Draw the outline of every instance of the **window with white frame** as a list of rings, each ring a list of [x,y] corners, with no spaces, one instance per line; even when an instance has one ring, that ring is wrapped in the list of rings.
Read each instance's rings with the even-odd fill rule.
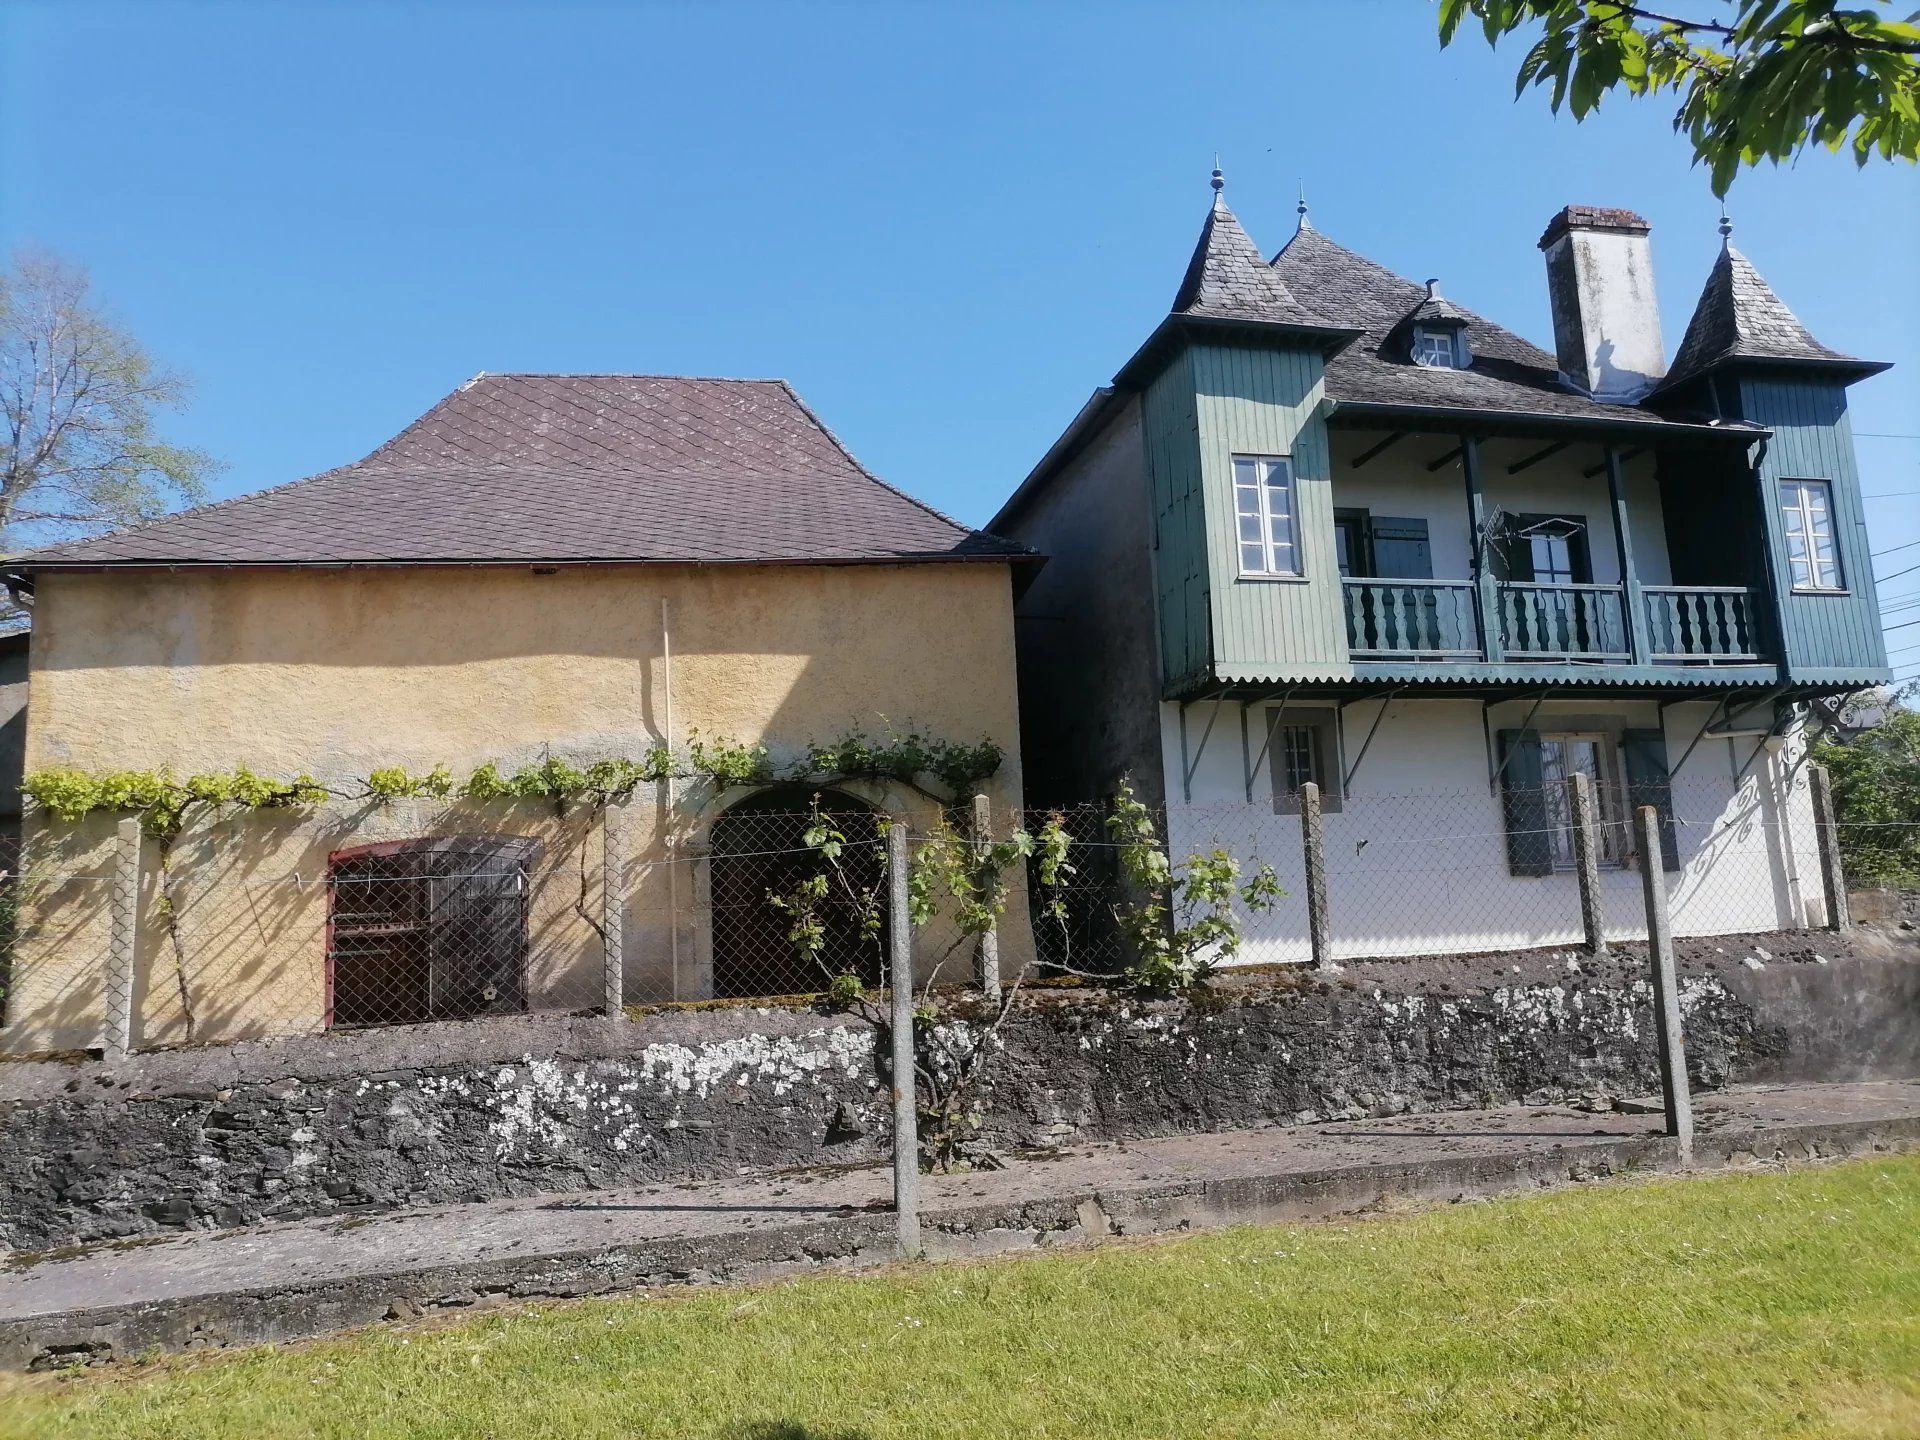
[[[1585,774],[1591,783],[1600,845],[1600,864],[1621,865],[1624,854],[1624,826],[1619,823],[1618,787],[1611,782],[1610,739],[1600,734],[1541,734],[1540,739],[1542,797],[1548,816],[1548,842],[1555,869],[1575,868],[1572,803],[1566,782],[1576,773]]]
[[[1413,357],[1417,364],[1439,368],[1458,368],[1458,348],[1455,334],[1451,329],[1416,327],[1414,334]]]
[[[1831,483],[1825,480],[1791,479],[1780,482],[1781,502],[1793,590],[1839,590],[1845,587],[1835,538],[1832,510]]]
[[[1288,457],[1235,455],[1232,461],[1240,571],[1244,574],[1296,576],[1302,574],[1297,543],[1291,466]]]

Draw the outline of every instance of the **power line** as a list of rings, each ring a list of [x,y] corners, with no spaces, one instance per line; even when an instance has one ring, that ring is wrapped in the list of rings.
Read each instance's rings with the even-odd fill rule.
[[[1889,549],[1877,552],[1871,552],[1871,558],[1877,558],[1920,546],[1920,540],[1915,540],[1891,547]]]
[[[1882,492],[1863,495],[1863,499],[1901,498],[1911,496],[1920,495],[1920,489],[1904,492]]]
[[[1885,577],[1876,576],[1876,583],[1881,583],[1902,577],[1909,574],[1920,572],[1920,563]]]

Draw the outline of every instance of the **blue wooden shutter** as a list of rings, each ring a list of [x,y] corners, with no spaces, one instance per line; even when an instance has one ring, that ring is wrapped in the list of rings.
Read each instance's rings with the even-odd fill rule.
[[[1551,822],[1544,795],[1544,776],[1539,732],[1535,730],[1499,730],[1498,741],[1502,761],[1501,784],[1510,871],[1515,875],[1534,876],[1550,875],[1554,869],[1550,834]]]
[[[1677,826],[1673,806],[1664,732],[1658,729],[1627,729],[1622,736],[1630,811],[1636,812],[1640,806],[1651,805],[1659,812],[1663,869],[1670,871],[1680,869],[1677,848]],[[1630,833],[1638,840],[1638,822],[1637,813],[1629,815]]]
[[[1370,523],[1375,575],[1382,578],[1432,579],[1432,566],[1427,521],[1422,518],[1398,518],[1374,517]]]

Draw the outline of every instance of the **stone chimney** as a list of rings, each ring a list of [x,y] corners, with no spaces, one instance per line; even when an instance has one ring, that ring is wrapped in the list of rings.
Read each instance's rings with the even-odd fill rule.
[[[1561,373],[1573,386],[1603,400],[1633,403],[1646,394],[1664,377],[1666,366],[1651,261],[1648,223],[1633,211],[1576,205],[1566,207],[1551,220],[1538,245],[1545,254],[1557,356]]]

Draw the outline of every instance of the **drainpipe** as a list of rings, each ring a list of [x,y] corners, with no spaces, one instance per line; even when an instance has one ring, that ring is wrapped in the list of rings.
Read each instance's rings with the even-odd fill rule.
[[[681,1000],[679,934],[678,929],[678,858],[674,853],[673,841],[674,805],[674,781],[669,772],[663,779],[664,799],[662,818],[662,833],[668,853],[669,923],[672,999]],[[669,602],[663,595],[660,602],[662,641],[662,669],[664,696],[663,740],[671,761],[673,750],[673,702]]]

